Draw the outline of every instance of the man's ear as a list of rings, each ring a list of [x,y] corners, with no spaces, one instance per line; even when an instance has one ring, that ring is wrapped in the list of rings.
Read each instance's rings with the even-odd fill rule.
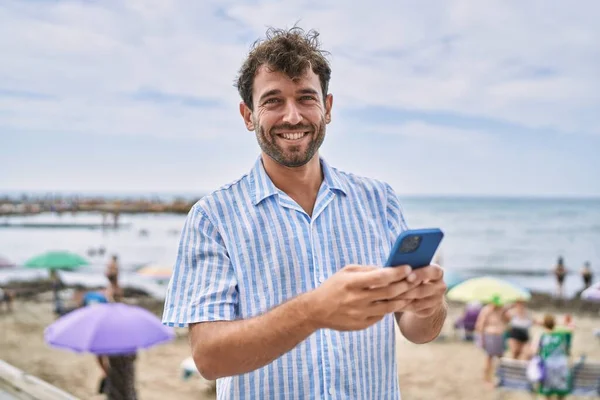
[[[331,115],[333,100],[333,95],[329,93],[326,97],[325,102],[325,121],[328,125],[331,121]]]
[[[254,131],[255,129],[253,120],[252,115],[252,110],[242,101],[239,106],[240,113],[243,119],[247,129],[250,131]]]

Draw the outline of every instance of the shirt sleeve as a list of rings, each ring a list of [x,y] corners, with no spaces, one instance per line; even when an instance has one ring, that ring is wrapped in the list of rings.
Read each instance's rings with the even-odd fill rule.
[[[387,194],[387,208],[386,208],[388,228],[389,228],[390,242],[393,245],[400,233],[408,229],[402,208],[398,197],[390,185],[386,184]]]
[[[166,295],[162,322],[166,325],[184,327],[191,323],[213,321],[232,320],[236,318],[238,300],[237,281],[231,261],[222,238],[218,231],[207,215],[197,204],[189,211],[180,239],[176,261]]]

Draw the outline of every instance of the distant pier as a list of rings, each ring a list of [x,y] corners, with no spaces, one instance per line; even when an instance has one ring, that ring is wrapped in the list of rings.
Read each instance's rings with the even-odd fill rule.
[[[14,223],[10,222],[11,223],[0,223],[0,228],[33,228],[37,229],[41,228],[54,229],[87,229],[94,230],[92,229],[111,230],[128,228],[132,225],[128,223],[109,224],[79,223],[62,223],[24,222],[18,222]]]
[[[17,199],[11,198],[0,198],[0,216],[25,216],[45,213],[68,214],[66,213],[76,214],[81,212],[102,214],[103,222],[107,219],[112,219],[117,225],[120,214],[159,213],[187,214],[198,198],[190,199],[177,199],[170,201],[139,199],[123,199],[89,198],[75,196],[66,198],[61,197],[21,198]]]

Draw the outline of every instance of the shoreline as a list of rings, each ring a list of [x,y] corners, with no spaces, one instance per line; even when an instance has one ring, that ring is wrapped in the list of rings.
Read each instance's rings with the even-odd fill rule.
[[[593,302],[584,300],[577,296],[563,299],[559,299],[550,294],[537,291],[531,291],[531,299],[527,303],[528,308],[535,311],[553,310],[557,310],[561,312],[578,313],[596,317],[600,312],[600,302]],[[15,300],[35,300],[38,296],[44,298],[46,294],[52,292],[52,282],[48,279],[37,279],[35,280],[24,280],[10,281],[2,286],[3,289],[11,291],[15,296]],[[124,286],[123,288],[125,297],[139,301],[150,307],[158,307],[159,304],[161,309],[165,299],[157,299],[150,293],[138,288]],[[74,289],[80,285],[72,284],[65,284],[61,290],[67,290]],[[88,290],[99,290],[105,287],[100,285],[90,285],[85,287]],[[447,302],[453,307],[462,307],[464,303],[452,301]]]

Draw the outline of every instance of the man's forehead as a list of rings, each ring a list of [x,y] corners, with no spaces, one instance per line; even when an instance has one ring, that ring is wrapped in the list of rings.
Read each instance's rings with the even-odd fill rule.
[[[254,80],[254,88],[258,91],[270,90],[278,87],[274,86],[290,85],[306,87],[313,87],[317,91],[320,87],[319,76],[314,73],[311,68],[307,67],[303,73],[297,77],[291,78],[286,74],[278,70],[274,70],[263,64],[258,70]]]

